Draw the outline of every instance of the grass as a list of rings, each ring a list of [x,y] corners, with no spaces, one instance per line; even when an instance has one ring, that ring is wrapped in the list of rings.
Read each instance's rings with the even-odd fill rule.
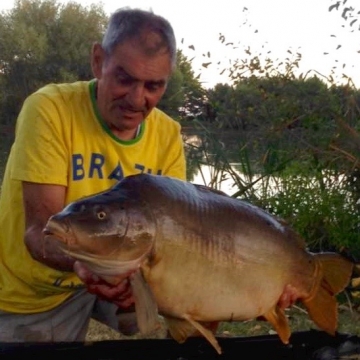
[[[255,320],[241,322],[223,323],[218,328],[217,336],[235,337],[236,336],[252,336],[276,334],[271,325],[267,321]],[[121,334],[96,321],[91,320],[89,330],[86,339],[88,341],[117,340],[125,339],[162,338],[166,336],[166,329],[163,327],[154,333],[147,335],[136,335],[129,337]],[[338,305],[338,332],[344,334],[350,334],[360,336],[360,310],[347,301]],[[318,328],[309,317],[304,309],[300,305],[295,305],[291,308],[286,310],[286,314],[289,322],[290,328],[292,332],[305,331]]]

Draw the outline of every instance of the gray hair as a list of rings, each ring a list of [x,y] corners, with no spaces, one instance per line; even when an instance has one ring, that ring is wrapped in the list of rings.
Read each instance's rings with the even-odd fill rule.
[[[137,9],[120,8],[111,15],[108,26],[102,41],[102,46],[107,55],[111,55],[116,46],[128,40],[136,38],[140,39],[146,34],[157,34],[161,40],[155,47],[149,48],[146,50],[155,53],[161,49],[166,48],[170,56],[172,68],[175,68],[176,64],[176,41],[173,29],[169,21],[159,15],[155,15],[152,11],[148,11]]]

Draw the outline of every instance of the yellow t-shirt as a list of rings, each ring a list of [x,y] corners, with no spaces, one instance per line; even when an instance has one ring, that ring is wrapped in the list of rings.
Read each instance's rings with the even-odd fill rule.
[[[158,109],[154,109],[145,120],[136,139],[124,142],[113,136],[99,115],[95,100],[94,81],[45,86],[27,98],[17,120],[15,141],[11,149],[3,180],[0,198],[0,310],[22,313],[31,313],[44,311],[53,308],[65,300],[76,287],[83,286],[74,273],[57,271],[32,259],[24,244],[24,217],[21,181],[63,185],[67,187],[66,204],[82,197],[108,189],[120,179],[129,175],[143,172],[165,175],[185,179],[185,160],[180,125]]]

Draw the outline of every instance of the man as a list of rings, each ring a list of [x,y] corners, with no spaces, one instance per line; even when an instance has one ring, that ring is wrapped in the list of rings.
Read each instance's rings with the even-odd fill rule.
[[[44,241],[42,231],[49,217],[74,200],[107,189],[125,176],[143,172],[165,175],[185,179],[185,159],[179,124],[155,107],[165,91],[168,80],[176,63],[176,44],[172,27],[165,19],[147,11],[125,8],[117,11],[111,16],[108,27],[101,44],[97,43],[92,47],[91,64],[95,80],[68,84],[51,84],[39,90],[27,98],[17,120],[15,141],[12,147],[4,175],[0,203],[0,341],[83,341],[91,316],[127,334],[137,330],[132,321],[126,323],[121,314],[125,309],[132,309],[133,299],[126,277],[116,286],[111,286],[93,276],[87,269]]]

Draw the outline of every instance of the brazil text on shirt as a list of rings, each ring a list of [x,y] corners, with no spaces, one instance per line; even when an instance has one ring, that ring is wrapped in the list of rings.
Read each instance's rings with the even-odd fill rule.
[[[83,154],[72,154],[72,171],[73,181],[81,180],[85,178],[97,178],[101,179],[105,178],[111,179],[120,180],[124,177],[123,173],[123,169],[119,161],[114,168],[108,174],[104,174],[105,156],[99,153],[92,153],[90,157],[89,163],[85,163]],[[141,173],[145,172],[151,174],[161,175],[163,170],[159,169],[154,169],[148,168],[142,164],[134,163],[134,169]]]

